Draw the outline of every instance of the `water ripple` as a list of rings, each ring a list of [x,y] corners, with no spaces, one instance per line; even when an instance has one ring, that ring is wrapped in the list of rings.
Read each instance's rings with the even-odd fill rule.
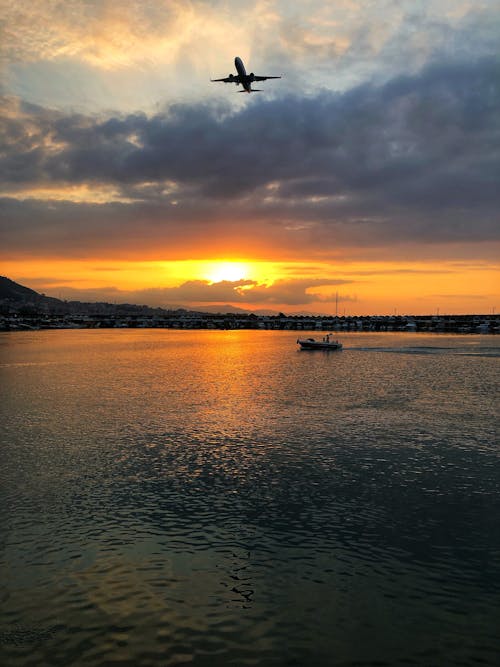
[[[1,591],[0,660],[10,666],[129,665],[495,665],[500,648],[496,621],[500,588],[499,479],[495,349],[491,343],[483,349],[478,338],[351,337],[342,355],[296,355],[291,332],[75,332],[35,332],[31,345],[17,346],[15,335],[6,337],[12,348],[3,368],[1,526],[0,567],[5,584]]]

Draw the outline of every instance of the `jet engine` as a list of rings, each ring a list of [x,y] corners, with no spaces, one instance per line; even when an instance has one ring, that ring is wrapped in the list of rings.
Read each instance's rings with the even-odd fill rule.
[[[230,80],[234,79],[234,76],[231,72],[228,76],[228,77]]]
[[[255,76],[253,72],[252,71],[249,75],[249,78],[252,83],[255,79]]]

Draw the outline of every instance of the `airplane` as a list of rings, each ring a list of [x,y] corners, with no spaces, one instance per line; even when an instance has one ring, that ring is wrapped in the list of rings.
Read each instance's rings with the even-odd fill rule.
[[[243,89],[236,92],[260,92],[260,89],[251,88],[251,84],[255,81],[263,81],[269,79],[277,79],[282,77],[280,76],[258,76],[253,73],[247,74],[241,58],[236,57],[234,61],[235,67],[237,71],[237,75],[229,74],[228,77],[219,79],[211,80],[213,82],[220,82],[240,84],[243,86]]]

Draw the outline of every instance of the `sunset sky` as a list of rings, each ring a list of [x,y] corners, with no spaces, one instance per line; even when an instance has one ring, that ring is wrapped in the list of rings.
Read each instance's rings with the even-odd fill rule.
[[[359,314],[491,313],[500,307],[500,6],[499,0],[388,0],[284,1],[78,0],[1,0],[0,274],[43,293],[60,298],[224,310],[227,304],[253,312],[334,313]],[[256,86],[264,92],[237,94],[235,85],[209,82],[233,72],[237,54],[255,74],[283,76]]]

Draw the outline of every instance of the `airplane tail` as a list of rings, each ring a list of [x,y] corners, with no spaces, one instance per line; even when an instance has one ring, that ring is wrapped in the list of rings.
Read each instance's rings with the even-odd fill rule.
[[[250,91],[249,91],[244,90],[246,89],[235,91],[239,93],[248,92],[262,92],[262,89],[259,89],[251,88]]]

